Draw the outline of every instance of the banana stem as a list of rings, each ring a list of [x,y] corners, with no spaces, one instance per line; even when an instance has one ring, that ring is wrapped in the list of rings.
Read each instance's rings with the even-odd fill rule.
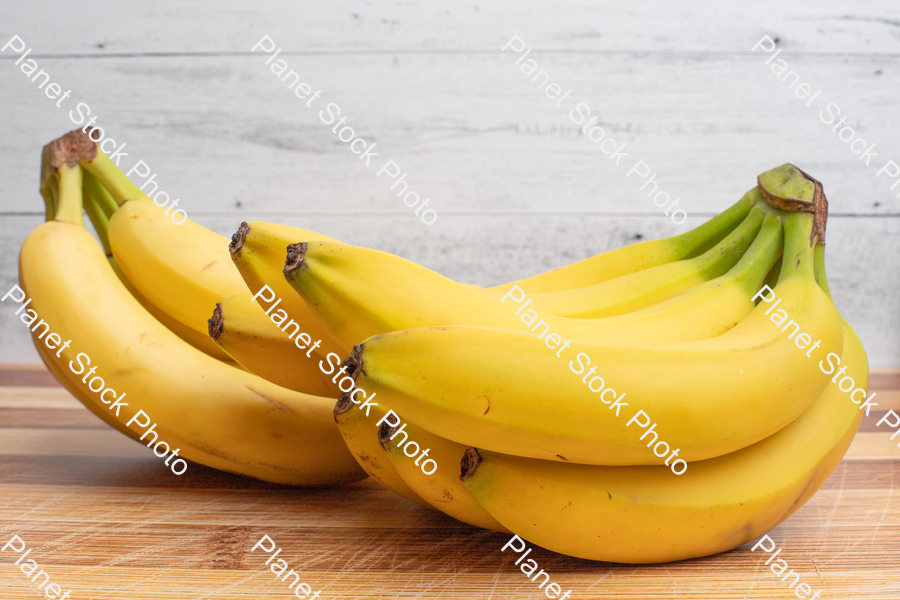
[[[691,258],[701,255],[717,244],[745,219],[753,205],[762,199],[757,189],[755,188],[743,196],[739,201],[726,210],[699,226],[674,238],[683,242],[688,251],[685,258]]]
[[[113,196],[103,185],[98,178],[88,171],[83,171],[83,188],[85,192],[85,202],[90,201],[95,202],[100,210],[106,216],[107,220],[111,218],[112,214],[118,209],[118,204]]]
[[[785,235],[784,252],[781,271],[778,281],[780,283],[792,277],[806,277],[811,279],[815,278],[814,264],[815,260],[815,246],[810,245],[810,240],[815,228],[815,217],[813,213],[805,212],[789,212],[784,220],[784,229]]]
[[[100,207],[96,199],[88,189],[87,179],[91,174],[82,172],[83,184],[82,186],[84,209],[94,227],[103,246],[105,252],[107,256],[112,256],[112,251],[109,243],[108,234],[109,218]]]
[[[144,193],[117,167],[98,146],[95,155],[91,160],[81,159],[80,163],[88,172],[97,177],[102,184],[112,196],[119,206],[131,199],[146,197]]]
[[[824,244],[828,210],[828,204],[821,182],[789,163],[788,163],[759,175],[757,179],[759,191],[771,206],[789,212],[807,212],[813,214],[814,218],[809,237],[809,245],[813,246],[817,241]]]
[[[58,204],[58,181],[55,175],[42,181],[40,191],[45,203],[45,220],[48,221],[54,220],[57,212]]]
[[[82,214],[82,169],[76,164],[72,166],[63,165],[58,169],[59,185],[59,204],[55,220],[80,226],[84,225]]]
[[[40,192],[45,202],[45,220],[49,221],[54,219],[56,215],[58,203],[58,179],[56,174],[51,165],[51,148],[49,144],[43,148],[42,154],[41,169]]]
[[[825,269],[825,244],[821,243],[817,243],[814,251],[815,255],[814,264],[815,277],[818,284],[828,297],[833,301],[828,284]]]
[[[760,230],[749,249],[741,258],[730,273],[739,281],[743,283],[750,294],[755,293],[761,286],[769,272],[782,255],[784,247],[784,238],[782,221],[777,214],[769,213],[766,217]]]
[[[757,235],[767,214],[768,209],[761,206],[754,206],[738,227],[729,233],[724,239],[701,255],[691,260],[697,261],[701,266],[701,270],[708,273],[713,277],[723,274],[733,267],[738,262],[738,258],[744,255]]]

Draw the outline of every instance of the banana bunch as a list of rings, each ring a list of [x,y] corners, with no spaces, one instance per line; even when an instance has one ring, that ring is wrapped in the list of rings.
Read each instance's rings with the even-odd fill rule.
[[[242,369],[207,336],[196,335],[219,301],[248,290],[242,279],[230,263],[226,240],[195,224],[175,225],[121,173],[84,133],[77,130],[45,146],[41,185],[50,219],[30,233],[20,252],[20,285],[33,311],[73,344],[57,354],[46,348],[41,331],[32,331],[35,344],[49,370],[77,398],[108,424],[141,443],[163,441],[185,458],[211,467],[281,483],[315,485],[354,481],[365,477],[332,421],[334,397],[311,394],[285,388]],[[84,205],[105,248],[100,247],[82,224],[84,197],[92,199]],[[84,364],[94,367],[83,378]],[[109,403],[117,397],[115,410]]]
[[[516,534],[546,548],[577,557],[627,563],[665,562],[730,550],[768,531],[811,497],[839,463],[859,425],[862,414],[819,362],[828,354],[846,367],[845,376],[865,391],[868,379],[867,357],[857,336],[835,309],[824,276],[824,237],[827,203],[820,183],[789,164],[760,175],[757,186],[726,212],[682,237],[630,246],[548,274],[481,291],[462,285],[394,255],[326,240],[298,242],[289,247],[283,274],[335,341],[351,352],[341,365],[353,381],[334,409],[348,446],[368,473],[397,492],[472,525]],[[413,442],[440,466],[427,475],[408,451]],[[380,399],[374,414],[362,413],[358,394]],[[600,276],[566,279],[590,262]],[[377,437],[366,423],[380,422]]]
[[[54,354],[42,340],[47,331],[34,329],[32,335],[41,358],[60,383],[105,422],[136,441],[163,440],[181,456],[209,466],[280,483],[315,485],[355,481],[365,476],[334,423],[334,405],[341,392],[334,374],[344,350],[318,321],[305,301],[290,287],[282,272],[287,246],[297,240],[339,243],[332,238],[304,229],[260,222],[243,223],[231,241],[189,220],[176,225],[154,201],[132,183],[89,137],[90,131],[76,130],[44,147],[40,190],[45,200],[47,222],[32,233],[22,247],[19,280],[34,313],[78,344]],[[708,250],[722,236],[718,228],[707,227],[682,239],[668,251],[684,257]],[[583,281],[599,281],[646,266],[643,262],[612,267],[588,260],[571,267],[584,272]],[[126,391],[129,401],[112,404],[105,388],[91,387],[102,381]],[[95,227],[102,250],[83,227],[82,207]],[[748,206],[736,206],[726,217],[732,224],[748,212]],[[83,361],[111,375],[84,377]],[[570,271],[561,269],[543,284],[550,289]],[[151,415],[153,427],[143,426],[143,415]]]
[[[521,280],[487,288],[456,282],[398,256],[341,242],[310,230],[262,222],[244,222],[229,240],[189,220],[178,226],[78,129],[44,147],[41,185],[48,218],[22,245],[20,283],[37,313],[74,341],[72,348],[54,354],[33,331],[34,342],[48,368],[65,387],[105,422],[143,444],[147,432],[137,412],[152,416],[153,432],[188,459],[220,469],[281,483],[314,485],[350,482],[368,475],[402,497],[478,527],[512,533],[559,553],[597,560],[634,563],[673,561],[725,551],[759,536],[787,517],[815,493],[841,460],[858,427],[862,414],[819,363],[826,353],[846,369],[841,373],[865,391],[868,380],[867,358],[858,337],[834,308],[824,273],[824,235],[828,206],[820,183],[789,164],[760,175],[754,188],[718,216],[679,236],[631,245]],[[117,410],[72,366],[81,354],[131,399]],[[82,208],[96,228],[100,246],[82,225]]]

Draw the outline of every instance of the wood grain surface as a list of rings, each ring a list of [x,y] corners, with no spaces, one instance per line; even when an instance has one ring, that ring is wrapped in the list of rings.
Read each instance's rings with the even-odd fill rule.
[[[547,597],[514,566],[515,556],[499,551],[509,536],[475,529],[401,499],[370,480],[339,488],[306,489],[275,485],[212,470],[192,463],[185,476],[175,477],[148,450],[107,427],[64,391],[43,368],[0,367],[0,540],[4,543],[17,533],[33,550],[30,556],[75,600],[170,600],[295,598],[264,564],[268,556],[250,548],[266,534],[283,550],[280,556],[326,599],[537,599]],[[846,457],[820,491],[792,517],[769,533],[783,551],[780,556],[826,599],[896,600],[900,595],[900,505],[892,495],[900,486],[900,449],[888,440],[890,433],[874,426],[881,413],[866,417]],[[777,600],[797,597],[763,565],[767,557],[746,546],[712,557],[661,565],[622,565],[571,559],[537,547],[531,555],[574,599],[709,600]],[[12,563],[18,557],[8,550],[0,555],[0,599],[29,600],[45,597]],[[879,408],[900,410],[900,371],[874,372],[870,386],[881,400]]]

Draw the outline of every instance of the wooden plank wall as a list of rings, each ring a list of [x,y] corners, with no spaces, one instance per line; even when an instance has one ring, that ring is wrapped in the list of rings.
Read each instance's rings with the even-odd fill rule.
[[[899,201],[875,168],[890,156],[900,162],[900,113],[897,109],[900,6],[884,0],[862,4],[848,1],[727,3],[523,2],[468,3],[284,1],[259,5],[235,2],[92,3],[90,7],[43,0],[5,8],[0,25],[0,46],[17,33],[34,49],[32,57],[79,102],[87,102],[111,137],[127,144],[128,160],[144,159],[194,220],[229,235],[244,218],[299,224],[354,243],[395,252],[458,279],[485,285],[516,278],[642,239],[675,234],[732,204],[767,169],[791,160],[824,182],[830,203],[828,270],[837,305],[861,335],[874,367],[900,366]],[[0,149],[0,287],[5,291],[16,281],[17,248],[43,215],[37,189],[39,147],[73,127],[66,110],[56,108],[13,64],[17,56],[0,53],[0,107],[6,123]],[[380,159],[400,163],[414,189],[430,198],[439,220],[426,228],[388,189],[389,182],[363,166],[331,132],[267,70],[262,56],[248,51],[266,33],[277,42],[286,61],[329,102],[336,102],[361,137],[377,143]],[[652,166],[663,189],[680,199],[691,219],[677,227],[639,190],[639,181],[617,168],[514,65],[515,57],[498,49],[515,34],[535,49],[531,55],[575,100],[588,103],[614,138]],[[779,38],[783,57],[826,101],[837,103],[853,128],[880,154],[869,169],[762,64],[765,58],[748,50],[765,34]],[[24,329],[5,306],[0,308],[0,362],[39,362]]]

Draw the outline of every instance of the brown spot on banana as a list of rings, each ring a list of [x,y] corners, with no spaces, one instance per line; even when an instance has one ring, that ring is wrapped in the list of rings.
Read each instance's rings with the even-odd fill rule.
[[[249,386],[244,386],[252,392],[261,397],[264,401],[273,406],[276,410],[289,413],[293,411],[285,404],[279,401],[269,397],[262,393],[255,390]]]

